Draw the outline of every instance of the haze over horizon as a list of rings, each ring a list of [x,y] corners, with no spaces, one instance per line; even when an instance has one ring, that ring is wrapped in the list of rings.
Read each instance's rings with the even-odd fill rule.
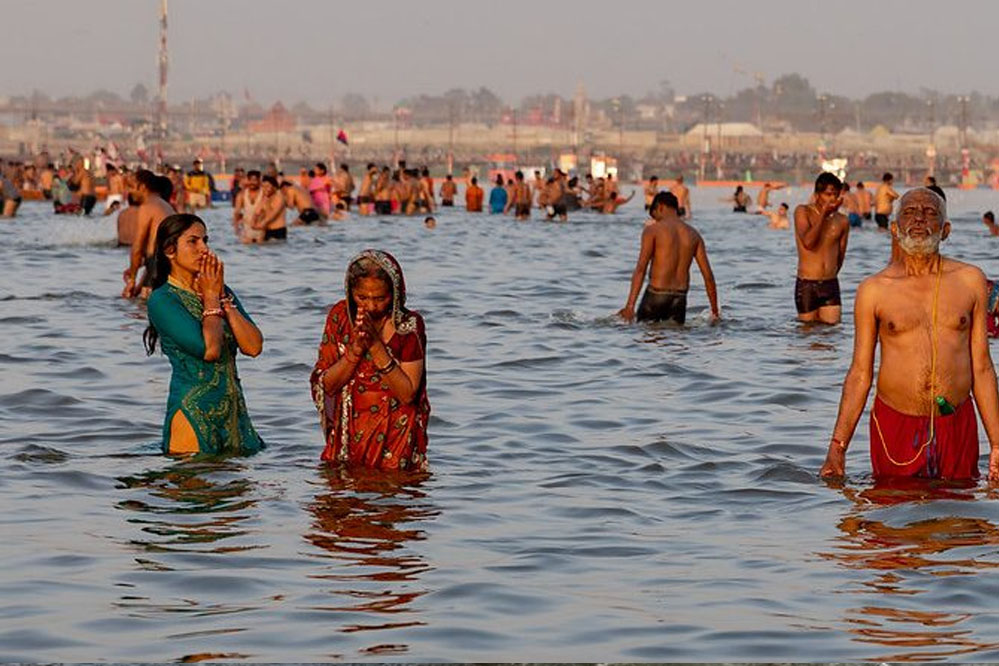
[[[324,107],[350,92],[364,94],[382,109],[409,95],[438,94],[452,88],[489,88],[510,103],[528,95],[553,92],[569,98],[581,82],[594,99],[624,94],[640,97],[667,79],[678,95],[711,92],[726,95],[755,84],[754,74],[760,73],[767,85],[782,74],[797,72],[809,79],[816,91],[859,97],[886,90],[918,93],[922,87],[952,93],[999,94],[999,82],[993,74],[993,26],[999,18],[999,4],[975,0],[961,4],[961,20],[949,20],[900,0],[869,3],[850,0],[829,4],[775,0],[754,8],[733,0],[710,0],[677,8],[654,0],[623,0],[599,14],[588,8],[570,11],[562,4],[511,0],[503,5],[481,2],[460,5],[432,0],[400,6],[327,3],[322,0],[298,0],[299,15],[288,16],[288,4],[238,2],[234,0],[169,0],[170,102],[176,102],[227,90],[241,100],[245,89],[260,103],[301,100]],[[84,95],[102,88],[126,96],[137,82],[156,94],[159,0],[91,0],[87,2],[8,0],[4,10],[5,26],[15,26],[0,42],[0,56],[6,64],[0,95],[25,95],[37,89],[51,96]]]

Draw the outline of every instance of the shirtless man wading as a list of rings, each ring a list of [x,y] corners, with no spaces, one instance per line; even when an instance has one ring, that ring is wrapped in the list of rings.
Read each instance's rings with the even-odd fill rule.
[[[786,186],[782,184],[774,184],[767,182],[762,187],[757,196],[757,212],[764,213],[769,208],[769,196],[770,192],[781,189]]]
[[[841,320],[841,301],[838,274],[844,261],[849,231],[847,219],[839,210],[842,203],[840,180],[833,174],[824,171],[815,181],[815,204],[798,205],[794,214],[795,236],[798,255],[797,276],[794,295],[799,321],[835,324]]]
[[[530,218],[532,200],[533,196],[530,185],[525,182],[523,172],[518,170],[515,174],[515,183],[511,195],[508,199],[504,213],[506,213],[513,207],[515,214],[515,219],[520,220],[526,220]]]
[[[352,195],[355,188],[355,183],[349,169],[349,165],[342,163],[333,178],[333,190],[340,201],[344,203],[345,210],[349,210],[350,205],[352,201]]]
[[[161,221],[176,211],[160,196],[161,188],[158,176],[147,170],[141,170],[136,174],[135,187],[131,197],[138,205],[135,233],[131,245],[129,266],[123,271],[124,288],[121,296],[128,298],[139,296],[147,298],[151,290],[149,284],[154,256],[156,235]],[[142,266],[146,266],[142,280],[137,280],[137,273]]]
[[[874,477],[901,477],[977,479],[979,448],[975,409],[976,405],[990,445],[988,479],[999,482],[999,395],[988,343],[986,317],[987,301],[985,276],[978,268],[940,255],[938,246],[949,234],[945,200],[925,187],[906,192],[891,230],[900,250],[887,268],[861,282],[855,299],[855,337],[853,361],[844,381],[838,415],[821,473],[824,477],[843,477],[845,470],[845,454],[863,411],[874,376],[874,361],[877,344],[881,346],[875,399],[870,421],[870,452]]]
[[[652,202],[659,191],[659,181],[657,176],[652,175],[644,189],[644,207],[646,211],[650,211]]]
[[[453,179],[452,174],[447,174],[444,181],[440,187],[441,207],[453,207],[456,194],[457,194],[457,186]]]
[[[263,200],[263,195],[261,189],[261,174],[259,170],[249,170],[247,174],[242,187],[234,202],[233,213],[233,227],[236,234],[243,243],[263,242],[264,233],[262,228],[254,226],[258,211]]]
[[[257,209],[257,227],[263,230],[263,241],[280,240],[287,240],[287,228],[285,216],[286,206],[285,199],[276,178],[268,175],[262,178],[261,190],[263,195],[263,205]]]
[[[692,214],[690,200],[689,190],[684,184],[684,178],[682,174],[678,174],[675,182],[670,188],[670,192],[674,194],[678,202],[678,215],[682,218],[689,220]]]
[[[888,231],[889,219],[893,209],[894,201],[899,198],[898,194],[893,188],[893,175],[890,173],[885,173],[882,178],[882,182],[878,187],[875,193],[875,220],[879,228]]]
[[[649,282],[637,311],[638,321],[674,321],[679,324],[685,323],[687,294],[689,287],[691,263],[696,260],[703,277],[712,315],[712,322],[720,318],[716,285],[703,240],[698,232],[678,216],[678,201],[671,192],[660,192],[653,200],[650,213],[655,221],[646,225],[642,233],[639,257],[632,277],[629,294],[625,307],[617,314],[629,322],[636,318],[635,304],[648,271]]]
[[[300,214],[293,222],[293,226],[310,225],[317,222],[322,225],[325,221],[312,206],[312,199],[308,191],[303,187],[293,182],[286,180],[281,183],[280,187],[287,208],[295,210]]]
[[[855,189],[855,194],[857,198],[859,210],[862,218],[868,220],[872,219],[872,215],[871,211],[873,206],[873,199],[869,190],[866,189],[862,181],[857,181]]]
[[[371,215],[374,211],[374,185],[378,175],[378,171],[377,166],[373,163],[368,163],[361,183],[358,198],[359,215]]]

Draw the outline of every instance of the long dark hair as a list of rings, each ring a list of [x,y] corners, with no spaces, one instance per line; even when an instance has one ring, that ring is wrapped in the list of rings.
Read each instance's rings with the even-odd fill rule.
[[[146,268],[151,272],[145,282],[153,291],[166,283],[171,271],[171,261],[165,252],[171,248],[176,249],[179,237],[196,223],[205,224],[201,218],[192,214],[173,214],[163,219],[159,224],[156,236],[153,263]],[[159,335],[154,326],[150,323],[143,333],[143,340],[148,356],[154,352]]]

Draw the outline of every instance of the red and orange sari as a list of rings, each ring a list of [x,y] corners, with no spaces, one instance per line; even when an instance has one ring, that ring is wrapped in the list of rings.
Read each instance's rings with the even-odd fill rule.
[[[426,368],[412,404],[403,404],[382,381],[369,354],[364,355],[347,384],[334,394],[327,394],[320,380],[322,373],[344,355],[351,339],[356,311],[347,281],[346,298],[335,304],[329,312],[319,349],[318,359],[310,378],[313,398],[319,413],[325,446],[320,459],[336,463],[389,470],[425,470],[427,466],[426,452],[428,440],[427,431],[430,409],[426,388]],[[364,257],[376,261],[393,281],[393,320],[396,332],[385,345],[393,357],[401,364],[426,358],[426,337],[424,321],[419,314],[405,308],[405,284],[399,263],[388,253],[369,249],[353,259],[351,265]]]

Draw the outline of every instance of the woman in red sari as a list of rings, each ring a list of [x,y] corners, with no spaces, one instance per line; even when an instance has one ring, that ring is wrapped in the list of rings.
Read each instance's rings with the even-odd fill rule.
[[[424,321],[418,313],[405,309],[406,289],[401,267],[389,253],[367,249],[350,262],[345,279],[346,298],[335,304],[329,312],[319,349],[318,360],[311,375],[312,395],[318,410],[325,441],[322,460],[349,465],[357,465],[386,470],[426,470],[427,428],[430,410],[426,389],[425,353],[426,338]]]

